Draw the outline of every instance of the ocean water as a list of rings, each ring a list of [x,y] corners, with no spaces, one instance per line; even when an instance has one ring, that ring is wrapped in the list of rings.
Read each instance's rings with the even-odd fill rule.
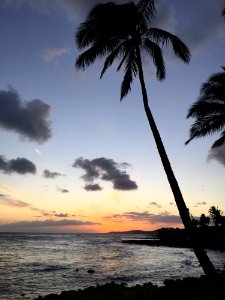
[[[44,295],[50,293],[59,293],[63,290],[68,290],[82,288],[92,285],[114,281],[119,283],[124,282],[128,285],[142,284],[150,281],[155,284],[162,285],[165,279],[191,276],[200,277],[203,272],[192,250],[184,248],[156,247],[121,243],[123,239],[146,238],[146,235],[104,234],[36,234],[0,233],[0,300],[33,299],[40,295]],[[207,252],[217,269],[223,269],[225,262],[225,254],[219,251],[208,250]]]

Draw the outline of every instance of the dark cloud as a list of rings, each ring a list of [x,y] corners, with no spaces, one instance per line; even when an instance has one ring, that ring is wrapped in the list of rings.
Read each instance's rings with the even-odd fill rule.
[[[98,184],[86,184],[84,188],[86,191],[98,191],[102,190],[101,186]]]
[[[43,142],[51,137],[50,122],[48,118],[50,111],[50,106],[38,99],[35,99],[31,101],[22,101],[17,91],[11,88],[8,90],[0,90],[0,127],[5,129],[14,131],[20,134],[23,138],[27,138],[30,140],[35,140],[39,142]]]
[[[56,188],[57,190],[62,193],[69,193],[69,190],[65,188],[57,187]]]
[[[130,176],[123,170],[130,164],[124,163],[116,163],[114,160],[102,157],[91,160],[80,157],[74,162],[73,167],[78,167],[83,169],[86,173],[81,177],[85,182],[92,183],[94,180],[99,179],[106,181],[111,181],[113,184],[113,188],[119,190],[134,190],[138,188],[136,183],[130,179]],[[98,184],[89,184],[85,186],[85,190],[95,190],[101,188]]]
[[[222,8],[225,0],[210,1],[212,0],[192,0],[182,4],[186,5],[183,9],[187,9],[188,13],[185,15],[185,19],[182,24],[178,23],[177,28],[176,34],[182,38],[192,51],[200,47],[205,45],[208,41],[212,40],[217,37],[224,37],[224,22],[221,16]]]
[[[212,160],[212,159],[216,160],[221,164],[224,166],[225,166],[225,145],[223,145],[223,146],[211,149],[209,152],[208,157],[208,161]]]
[[[151,205],[149,206],[156,206],[157,208],[161,208],[161,205],[157,204],[159,203],[153,202],[148,203]]]
[[[60,213],[58,214],[54,214],[55,217],[61,217],[59,218],[65,217],[63,218],[68,217],[68,213]]]
[[[0,231],[18,232],[25,231],[23,232],[31,231],[35,231],[35,227],[38,231],[38,228],[51,227],[61,227],[70,226],[95,225],[102,225],[99,223],[95,223],[87,221],[73,220],[67,219],[59,220],[55,220],[49,219],[51,220],[39,221],[21,221],[12,223],[2,224],[0,226]],[[39,229],[42,230],[44,229]]]
[[[105,217],[108,218],[108,219],[116,221],[121,222],[121,219],[125,219],[124,218],[132,221],[136,221],[138,222],[143,221],[149,223],[153,223],[176,224],[182,224],[180,216],[175,215],[171,215],[171,214],[167,212],[163,212],[159,214],[152,214],[146,211],[144,212],[128,212],[121,214],[115,214]]]
[[[53,179],[58,176],[65,176],[62,174],[57,172],[53,172],[46,169],[43,171],[43,176],[42,174],[43,177]]]
[[[36,166],[30,161],[25,158],[19,158],[8,160],[2,155],[0,155],[0,170],[4,171],[4,173],[9,174],[13,173],[14,172],[19,174],[23,174],[30,173],[35,174],[36,172]]]

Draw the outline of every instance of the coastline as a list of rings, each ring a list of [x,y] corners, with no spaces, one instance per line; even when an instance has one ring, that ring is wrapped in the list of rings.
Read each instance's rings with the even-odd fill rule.
[[[59,294],[50,294],[33,299],[36,300],[101,300],[105,299],[110,300],[152,300],[150,299],[159,300],[167,299],[180,300],[210,300],[212,299],[217,300],[221,299],[221,295],[225,295],[225,287],[224,283],[225,279],[225,274],[223,273],[217,279],[213,280],[208,279],[206,276],[201,276],[200,278],[190,277],[174,280],[165,280],[164,285],[160,286],[155,285],[150,282],[142,285],[137,285],[129,287],[124,283],[119,284],[112,282],[101,285],[91,286],[87,288],[77,290],[63,291]]]

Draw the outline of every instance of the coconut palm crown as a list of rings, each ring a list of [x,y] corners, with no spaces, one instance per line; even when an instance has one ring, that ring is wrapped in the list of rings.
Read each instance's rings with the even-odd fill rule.
[[[182,220],[192,243],[194,251],[203,269],[208,276],[215,277],[216,271],[203,248],[201,246],[198,238],[193,230],[192,224],[188,208],[185,203],[177,181],[174,174],[157,127],[148,103],[148,99],[144,76],[142,61],[142,55],[149,56],[156,69],[156,77],[160,80],[165,79],[165,66],[163,57],[162,48],[170,44],[176,56],[184,62],[188,63],[190,59],[190,52],[187,46],[176,36],[164,30],[151,27],[151,22],[156,15],[156,11],[153,0],[142,0],[136,4],[132,1],[121,5],[111,2],[103,4],[97,4],[89,13],[85,22],[81,23],[76,34],[76,42],[79,49],[85,51],[78,56],[76,63],[76,68],[84,70],[99,58],[105,57],[105,61],[103,67],[100,77],[102,77],[107,69],[112,65],[115,60],[118,64],[117,69],[118,72],[123,66],[124,76],[121,86],[121,100],[126,96],[131,89],[132,82],[135,77],[139,77],[141,87],[144,109],[166,174],[176,203]]]
[[[195,121],[191,127],[190,132],[190,139],[185,142],[186,145],[192,140],[196,138],[202,137],[213,134],[217,132],[221,132],[220,137],[213,143],[212,148],[215,148],[225,144],[225,67],[222,67],[223,71],[218,73],[212,74],[207,82],[203,83],[200,91],[200,95],[198,99],[190,108],[187,115],[187,118],[194,117]]]
[[[159,80],[165,79],[165,66],[161,47],[170,43],[177,57],[186,63],[190,61],[190,52],[186,45],[176,36],[164,30],[150,27],[151,21],[156,16],[156,11],[154,5],[154,1],[142,0],[136,6],[134,2],[119,5],[112,2],[104,4],[97,4],[91,11],[87,17],[86,21],[79,26],[76,38],[77,45],[79,49],[89,48],[80,55],[76,61],[76,67],[83,70],[91,64],[95,62],[96,58],[106,56],[105,62],[101,74],[101,78],[105,72],[113,63],[115,59],[119,60],[117,71],[124,65],[125,71],[124,78],[121,87],[121,99],[128,94],[131,88],[131,84],[134,77],[138,76],[140,50],[151,58],[156,68],[156,75]]]

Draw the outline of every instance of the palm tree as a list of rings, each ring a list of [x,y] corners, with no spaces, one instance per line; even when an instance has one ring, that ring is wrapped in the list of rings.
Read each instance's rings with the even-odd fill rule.
[[[215,148],[225,144],[225,67],[222,67],[223,71],[212,75],[207,82],[203,83],[200,91],[200,95],[198,99],[191,107],[188,112],[187,118],[192,117],[196,119],[190,130],[190,137],[185,144],[187,144],[195,138],[207,136],[217,132],[221,132],[220,137],[213,143],[212,148]]]
[[[215,226],[218,227],[218,225],[222,223],[222,216],[223,212],[214,206],[212,206],[211,208],[210,206],[209,213],[211,218]]]
[[[151,20],[155,17],[156,12],[153,0],[142,0],[137,4],[130,2],[125,4],[119,5],[112,2],[104,4],[97,4],[89,13],[85,22],[81,23],[76,34],[76,42],[79,49],[84,50],[78,57],[76,61],[76,68],[84,70],[90,65],[94,63],[96,59],[106,56],[105,62],[100,77],[102,77],[106,70],[112,65],[115,60],[119,60],[117,71],[124,67],[125,72],[121,87],[121,100],[127,95],[131,88],[131,84],[135,76],[138,76],[140,81],[145,112],[153,135],[170,185],[182,220],[192,242],[194,251],[205,273],[211,277],[215,276],[216,271],[203,248],[201,247],[193,229],[189,211],[185,204],[183,197],[172,169],[163,144],[152,114],[148,104],[147,90],[145,85],[141,53],[143,52],[151,57],[156,69],[156,75],[159,80],[165,79],[165,66],[161,47],[170,43],[176,56],[186,63],[190,61],[190,52],[186,45],[176,36],[166,31],[156,28],[150,28]]]

